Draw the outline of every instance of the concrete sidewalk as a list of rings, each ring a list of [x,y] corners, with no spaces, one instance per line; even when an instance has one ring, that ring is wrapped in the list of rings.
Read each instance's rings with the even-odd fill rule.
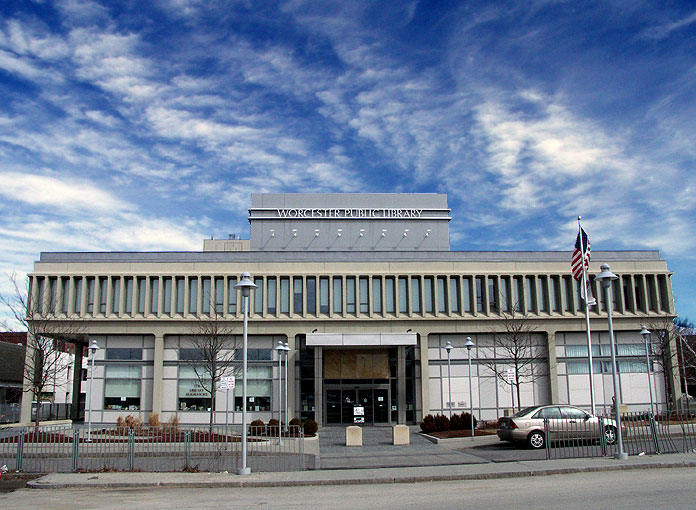
[[[28,483],[27,487],[32,489],[91,488],[108,488],[112,489],[164,487],[262,487],[399,483],[409,483],[431,481],[474,480],[605,471],[696,467],[696,457],[693,453],[632,457],[622,461],[611,458],[571,459],[543,461],[525,461],[498,463],[366,469],[344,469],[278,473],[254,473],[243,477],[235,474],[217,473],[178,473],[107,472],[101,473],[50,474]]]

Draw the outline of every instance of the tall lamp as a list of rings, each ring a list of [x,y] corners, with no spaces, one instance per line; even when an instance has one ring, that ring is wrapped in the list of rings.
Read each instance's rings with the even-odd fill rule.
[[[475,345],[471,338],[472,337],[467,337],[465,345],[467,349],[468,353],[468,366],[469,382],[470,404],[471,436],[474,437],[474,428],[473,405],[472,377],[471,360],[471,350]]]
[[[449,417],[451,420],[452,414],[452,403],[451,380],[451,373],[450,354],[453,349],[454,348],[449,340],[446,343],[445,347],[444,347],[447,353],[448,367],[448,380],[449,402]]]
[[[649,340],[651,332],[643,325],[640,333],[644,338],[646,358],[646,369],[648,377],[649,387],[650,401],[650,405],[651,413],[655,416],[655,411],[654,407],[653,398],[652,379],[650,367],[650,359]]]
[[[285,395],[284,397],[285,407],[286,429],[288,426],[290,421],[288,411],[289,407],[288,396],[288,360],[290,348],[288,342],[285,342],[283,347],[285,354]]]
[[[96,351],[100,349],[99,345],[98,345],[96,340],[93,340],[88,349],[89,349],[91,360],[90,378],[88,410],[88,434],[87,441],[91,443],[92,410],[93,391],[94,369]]]
[[[251,289],[255,289],[258,287],[251,281],[249,272],[243,272],[241,276],[241,281],[233,287],[241,290],[243,301],[243,383],[242,424],[242,465],[238,471],[238,475],[247,475],[251,473],[251,469],[247,465],[247,370],[247,354],[248,338],[247,329],[249,302],[250,293]]]
[[[282,359],[285,349],[282,341],[278,339],[278,343],[275,348],[277,352],[278,356],[278,379],[279,385],[278,389],[279,395],[279,405],[278,409],[279,415],[279,425],[278,429],[279,433],[278,443],[282,445],[282,436],[283,402],[282,369]]]
[[[611,272],[609,264],[602,264],[600,268],[603,271],[595,278],[600,281],[604,292],[603,296],[606,304],[611,350],[612,377],[614,392],[614,411],[617,430],[618,447],[619,451],[615,454],[615,458],[620,459],[627,459],[628,455],[624,452],[621,419],[619,408],[619,394],[617,393],[618,383],[616,368],[616,362],[615,343],[612,319],[612,306],[611,291],[612,281],[618,279],[618,276]]]

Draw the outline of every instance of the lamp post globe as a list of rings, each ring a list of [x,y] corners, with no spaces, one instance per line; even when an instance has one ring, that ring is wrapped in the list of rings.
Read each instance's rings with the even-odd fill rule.
[[[467,336],[465,346],[468,352],[468,368],[469,382],[470,404],[470,423],[471,433],[472,439],[474,436],[474,428],[473,405],[472,377],[471,364],[471,350],[475,345],[471,338]]]
[[[603,289],[603,297],[606,304],[611,351],[612,376],[614,392],[614,412],[617,429],[617,434],[618,452],[614,457],[618,459],[627,459],[627,454],[624,450],[622,428],[619,404],[619,395],[617,391],[618,385],[618,379],[616,369],[616,359],[615,344],[612,317],[612,306],[611,291],[612,281],[618,279],[618,276],[611,272],[609,264],[602,264],[600,268],[603,271],[595,278],[600,281]]]
[[[250,291],[258,287],[251,280],[251,275],[247,272],[242,272],[240,282],[235,285],[234,288],[240,289],[243,299],[243,384],[242,417],[242,464],[238,472],[239,475],[247,475],[251,473],[251,469],[247,465],[247,370],[247,354],[248,338],[247,327]]]

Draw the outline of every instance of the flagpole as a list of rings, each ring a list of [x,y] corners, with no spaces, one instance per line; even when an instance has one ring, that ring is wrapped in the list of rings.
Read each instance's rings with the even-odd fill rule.
[[[584,297],[584,304],[586,324],[587,340],[588,352],[589,374],[591,405],[591,411],[593,415],[596,415],[594,386],[593,367],[593,360],[591,336],[589,309],[588,301],[587,288],[588,283],[586,270],[585,255],[586,248],[582,234],[581,221],[581,216],[578,216],[578,232],[580,240],[581,250],[582,278],[583,276],[582,287],[582,294]]]

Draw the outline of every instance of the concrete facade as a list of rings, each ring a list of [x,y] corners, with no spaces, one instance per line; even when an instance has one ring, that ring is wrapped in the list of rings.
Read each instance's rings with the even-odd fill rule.
[[[242,297],[234,287],[245,270],[259,288],[250,296],[249,325],[250,373],[253,400],[246,403],[253,419],[279,417],[277,341],[289,343],[288,417],[314,418],[322,425],[361,422],[352,410],[363,406],[365,424],[415,423],[428,413],[449,412],[450,379],[453,413],[469,410],[468,377],[473,377],[475,414],[482,419],[494,419],[513,404],[510,387],[496,375],[511,365],[500,344],[506,317],[523,315],[539,354],[538,367],[545,376],[523,383],[519,405],[554,402],[589,406],[589,380],[584,317],[576,283],[570,274],[571,252],[449,252],[448,211],[445,195],[253,195],[250,213],[251,232],[250,251],[235,239],[232,247],[209,242],[203,252],[93,253],[42,253],[31,275],[31,299],[45,304],[44,310],[60,321],[80,321],[86,331],[81,340],[99,342],[92,400],[95,422],[113,422],[121,415],[159,413],[162,421],[176,415],[182,423],[207,423],[209,402],[203,400],[191,376],[188,356],[203,323],[219,318],[228,327],[230,351],[241,336]],[[617,275],[612,303],[621,377],[621,399],[632,409],[648,409],[649,401],[640,325],[672,320],[674,311],[669,269],[657,251],[593,251],[589,274],[596,275],[605,261]],[[599,302],[589,313],[597,364],[594,375],[596,404],[610,403],[613,392],[608,368],[606,304],[595,281],[593,291]],[[664,406],[680,397],[674,367],[654,363],[653,377],[657,401]],[[239,384],[232,395],[217,391],[215,422],[239,423],[242,405]],[[466,336],[473,338],[472,374],[468,374]],[[453,346],[449,375],[444,347],[449,339]]]

